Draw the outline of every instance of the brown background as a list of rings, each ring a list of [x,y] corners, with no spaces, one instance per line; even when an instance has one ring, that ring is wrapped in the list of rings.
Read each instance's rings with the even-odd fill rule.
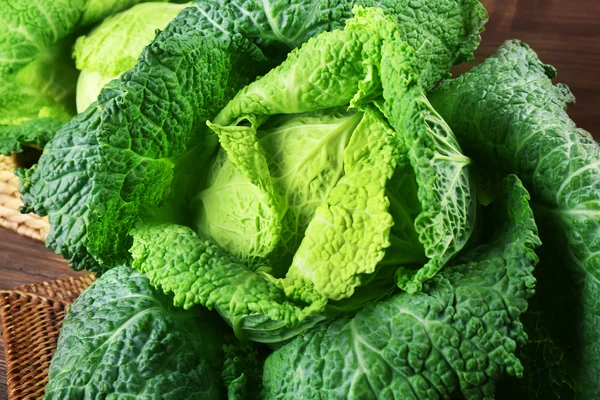
[[[518,38],[529,44],[536,50],[543,61],[555,66],[559,72],[558,81],[566,83],[570,86],[577,99],[577,105],[570,108],[569,113],[579,126],[591,132],[596,138],[600,140],[600,128],[596,125],[600,118],[600,83],[598,66],[600,65],[600,2],[596,0],[483,0],[490,14],[490,21],[486,27],[480,49],[476,52],[476,62],[480,62],[493,53],[504,40]],[[40,282],[75,275],[68,268],[66,263],[35,241],[21,237],[12,232],[0,228],[0,290],[24,284]],[[4,353],[0,339],[0,400],[7,399],[5,375]],[[465,70],[469,66],[460,66],[456,71]]]

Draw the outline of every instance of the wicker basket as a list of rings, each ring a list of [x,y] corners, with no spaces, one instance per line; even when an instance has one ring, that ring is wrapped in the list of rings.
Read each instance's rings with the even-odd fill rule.
[[[94,280],[93,274],[85,276],[22,286],[11,291],[0,291],[0,318],[3,326],[9,399],[41,399],[44,395],[44,391],[48,378],[48,368],[55,349],[62,322],[68,305],[74,301]]]
[[[32,213],[28,214],[22,214],[17,210],[22,204],[19,192],[20,180],[12,171],[17,166],[16,157],[8,157],[0,155],[0,226],[13,230],[20,234],[44,242],[49,230],[49,225],[46,217],[42,218]]]

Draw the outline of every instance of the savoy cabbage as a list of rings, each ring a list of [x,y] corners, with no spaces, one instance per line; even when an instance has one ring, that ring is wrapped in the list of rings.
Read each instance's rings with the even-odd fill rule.
[[[0,154],[8,155],[12,152],[21,152],[24,145],[42,148],[54,135],[75,113],[75,90],[78,74],[71,56],[71,52],[76,33],[109,16],[140,2],[142,0],[64,0],[56,1],[50,0],[28,1],[7,0],[0,3],[0,29],[4,32],[0,39],[0,77],[2,81],[0,88]]]
[[[39,43],[0,41],[0,48],[22,56],[23,61],[1,64],[9,94],[0,124],[15,125],[0,148],[17,151],[22,142],[45,148],[37,166],[20,170],[24,210],[49,216],[51,227],[46,246],[70,260],[71,267],[98,272],[99,278],[69,310],[50,371],[47,398],[290,398],[487,398],[600,396],[594,378],[600,364],[597,335],[598,184],[599,145],[571,122],[564,110],[573,97],[564,85],[551,85],[555,72],[521,42],[508,42],[481,66],[454,80],[448,80],[450,66],[471,59],[487,16],[479,1],[321,0],[212,0],[183,5],[143,3],[108,19],[88,33],[79,29],[140,1],[88,2],[62,14],[64,26],[47,35],[36,25],[22,27]],[[73,43],[72,31],[81,34],[74,51],[81,74],[78,88],[79,114],[71,118],[74,76],[64,81],[53,79],[60,55]],[[573,330],[556,323],[569,309]]]
[[[205,309],[198,308],[184,312],[173,307],[171,299],[154,289],[145,276],[127,266],[119,266],[114,268],[90,286],[70,308],[64,321],[56,353],[49,371],[49,383],[46,389],[46,399],[102,398],[111,393],[124,398],[201,399],[221,399],[220,370],[224,364],[223,337],[219,321]]]
[[[78,37],[73,50],[77,68],[81,71],[77,83],[77,111],[82,112],[92,103],[96,100],[101,90],[107,83],[135,65],[137,58],[144,47],[154,39],[156,29],[162,29],[187,5],[181,4],[147,2],[139,4],[104,20],[88,34]]]
[[[600,307],[596,300],[600,287],[600,147],[588,133],[576,127],[566,113],[566,106],[575,100],[567,86],[561,84],[553,85],[551,80],[557,73],[552,66],[543,64],[529,46],[519,41],[508,41],[482,65],[456,80],[444,82],[432,96],[432,102],[452,127],[468,152],[478,159],[482,169],[508,171],[519,175],[532,194],[532,206],[541,229],[541,237],[545,244],[542,254],[544,262],[540,266],[540,282],[533,310],[539,318],[533,319],[530,328],[546,345],[542,355],[535,359],[530,359],[536,350],[534,342],[523,350],[531,371],[539,371],[540,377],[531,375],[527,395],[569,397],[576,391],[583,399],[600,397],[600,387],[595,383],[600,369],[600,340],[597,333],[600,322]],[[547,369],[547,365],[558,361],[569,368]],[[548,394],[538,393],[541,386],[549,390]],[[468,116],[464,111],[465,107],[470,110]]]

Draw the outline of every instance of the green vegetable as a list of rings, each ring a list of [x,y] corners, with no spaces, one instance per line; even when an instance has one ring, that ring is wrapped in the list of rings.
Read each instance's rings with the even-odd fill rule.
[[[259,248],[267,250],[263,240],[257,236],[258,227],[252,216],[263,215],[269,210],[261,211],[265,201],[260,199],[263,194],[228,158],[226,150],[221,150],[214,160],[205,186],[196,197],[196,227],[201,237],[209,237],[241,259],[268,255],[277,277],[284,274],[318,205],[323,203],[328,194],[344,173],[342,155],[356,127],[362,118],[362,113],[341,108],[332,110],[328,109],[311,113],[274,117],[258,128],[256,135],[265,154],[273,187],[279,194],[278,205],[282,211],[270,212],[276,220],[270,224],[276,229],[284,229],[276,237],[278,241],[262,255],[255,243],[264,245]]]
[[[525,43],[511,41],[504,44],[496,54],[471,72],[453,81],[444,82],[432,96],[432,103],[457,134],[466,151],[481,163],[481,167],[492,171],[507,170],[518,174],[532,193],[534,211],[541,228],[541,237],[545,244],[543,262],[540,268],[539,298],[534,302],[536,313],[530,328],[540,340],[531,342],[523,351],[525,357],[538,356],[528,360],[525,384],[531,386],[525,390],[526,395],[550,399],[560,394],[564,398],[573,397],[572,389],[585,399],[600,398],[598,379],[600,372],[600,304],[597,300],[600,289],[600,147],[587,132],[577,128],[567,115],[566,106],[575,100],[567,87],[561,84],[553,85],[551,79],[557,74],[553,67],[543,64]],[[545,350],[542,354],[537,349],[540,342]],[[547,368],[559,362],[562,367]]]
[[[126,266],[119,266],[106,273],[89,287],[70,308],[63,323],[56,350],[49,371],[49,382],[46,388],[46,400],[61,399],[105,398],[120,399],[143,398],[156,399],[220,399],[223,392],[219,372],[223,365],[223,339],[217,319],[206,310],[201,308],[185,311],[173,307],[170,299],[152,288],[147,278]]]
[[[344,153],[345,175],[315,212],[317,216],[309,225],[287,275],[292,282],[283,282],[283,286],[296,285],[297,278],[304,278],[313,284],[318,292],[334,300],[350,297],[355,287],[360,284],[360,275],[373,273],[376,266],[383,258],[393,220],[387,212],[388,201],[384,196],[386,184],[395,168],[392,152],[409,159],[419,187],[418,195],[423,211],[415,218],[415,227],[430,262],[417,272],[402,270],[398,280],[401,287],[412,292],[419,290],[421,282],[432,277],[466,242],[470,235],[475,211],[466,168],[470,160],[464,157],[451,131],[429,105],[419,86],[415,85],[420,67],[411,49],[401,42],[391,20],[383,18],[381,14],[358,11],[357,17],[349,21],[345,30],[321,35],[290,55],[285,62],[265,76],[243,89],[218,115],[211,126],[219,132],[230,132],[243,137],[255,137],[258,125],[269,115],[281,113],[298,113],[347,104],[352,107],[365,108],[370,102],[381,103],[391,124],[405,143],[395,143],[379,150],[378,138],[371,133],[361,133],[361,124],[350,140],[355,141]],[[252,122],[250,127],[236,126],[243,118]],[[372,129],[370,122],[366,127],[382,134],[386,124]],[[423,256],[419,253],[416,259],[407,258],[410,263],[422,262]],[[356,153],[366,142],[368,151]],[[362,211],[356,209],[367,204],[369,208]],[[348,272],[334,273],[345,268]],[[352,242],[343,238],[353,236]],[[373,230],[361,229],[363,225]],[[387,136],[394,136],[391,129]]]
[[[71,41],[66,39],[46,50],[16,74],[4,78],[0,86],[0,154],[8,155],[12,152],[22,152],[22,145],[27,145],[42,148],[74,113],[74,104],[73,100],[77,72],[70,58],[70,49]]]
[[[353,318],[343,318],[321,326],[301,335],[269,356],[265,363],[262,399],[309,399],[313,398],[362,399],[396,398],[409,399],[449,398],[459,390],[467,398],[493,398],[497,380],[505,373],[521,376],[524,370],[515,355],[516,346],[524,344],[527,337],[518,318],[527,308],[527,300],[534,292],[533,266],[539,261],[533,249],[540,245],[527,191],[513,174],[504,180],[499,202],[485,220],[486,224],[494,225],[494,235],[488,243],[472,249],[425,284],[422,292],[415,294],[401,293],[388,300],[368,305]]]
[[[0,40],[0,77],[3,81],[0,85],[0,154],[8,155],[12,152],[21,152],[24,145],[42,148],[51,139],[61,126],[75,114],[75,103],[74,98],[77,74],[70,55],[74,39],[72,35],[81,28],[102,20],[104,18],[140,2],[140,0],[95,0],[91,1],[71,0],[24,2],[9,0],[0,3],[0,28],[5,33]],[[172,7],[180,9],[181,5]],[[174,13],[166,18],[172,18]]]
[[[17,72],[26,65],[31,62],[46,49],[74,32],[79,28],[98,22],[110,15],[118,12],[142,1],[139,0],[41,0],[33,2],[21,2],[13,0],[9,0],[0,3],[0,27],[3,33],[0,43],[0,77],[4,78]]]
[[[77,85],[77,112],[82,112],[97,98],[100,91],[106,84],[134,66],[144,47],[154,39],[157,29],[164,29],[169,22],[184,8],[190,4],[175,4],[150,2],[136,5],[114,16],[107,18],[87,35],[81,36],[76,41],[73,55],[76,60],[76,66],[81,71]]]
[[[354,1],[327,4],[304,2],[290,8],[287,3],[239,2],[215,3],[199,1],[183,11],[142,53],[136,66],[108,85],[99,95],[97,106],[75,117],[60,132],[43,154],[37,167],[20,173],[23,182],[22,193],[26,210],[49,216],[51,230],[47,240],[48,247],[69,259],[72,266],[77,269],[106,270],[116,263],[129,258],[127,251],[132,241],[126,234],[139,219],[181,222],[185,215],[191,199],[200,190],[205,179],[202,168],[194,175],[191,171],[199,159],[206,165],[216,148],[215,138],[202,128],[204,121],[214,118],[239,89],[280,60],[282,46],[300,44],[320,32],[337,28],[349,17]],[[446,73],[450,65],[469,57],[479,41],[479,34],[486,17],[484,9],[477,1],[429,1],[421,4],[418,13],[406,2],[391,1],[381,5],[396,20],[398,30],[417,51],[416,58],[423,61],[423,86],[427,88]],[[182,210],[183,217],[174,219],[172,209]]]
[[[418,272],[406,280],[416,285],[434,275],[463,245],[471,232],[472,207],[468,175],[464,168],[467,164],[446,125],[422,106],[428,104],[414,80],[414,53],[399,37],[395,23],[378,9],[357,9],[355,18],[348,20],[346,30],[321,34],[291,54],[285,62],[238,93],[209,125],[217,134],[224,152],[217,159],[217,172],[209,174],[206,189],[200,193],[200,234],[217,232],[213,239],[225,247],[225,252],[196,237],[187,227],[166,224],[150,227],[142,224],[132,231],[134,267],[147,274],[154,285],[175,294],[175,304],[187,307],[198,304],[216,308],[234,328],[237,334],[257,341],[274,342],[285,340],[325,318],[327,300],[346,300],[364,281],[368,283],[390,244],[390,231],[395,219],[388,211],[390,203],[386,196],[386,185],[396,169],[396,159],[409,164],[412,151],[422,157],[414,166],[418,183],[429,184],[417,193],[399,195],[421,197],[424,212],[416,218],[415,224],[432,259],[425,267],[426,273]],[[254,257],[261,259],[267,257],[279,240],[283,215],[276,189],[283,193],[287,188],[274,185],[268,167],[267,156],[257,135],[257,127],[267,114],[278,111],[305,112],[348,104],[362,108],[352,135],[342,153],[343,173],[320,204],[308,211],[310,219],[296,253],[284,279],[274,279],[259,262],[246,263]],[[389,96],[404,96],[403,89],[417,97],[405,96],[419,105],[416,109],[401,103],[384,101],[378,93],[388,94],[378,83],[385,80],[397,82],[398,90]],[[372,99],[390,110],[396,121],[402,118],[412,121],[394,132],[388,125],[383,114],[371,104]],[[423,250],[410,259],[416,241],[406,253],[401,246],[393,250],[413,264],[424,261]],[[232,115],[239,107],[248,110],[267,110],[262,113]],[[385,61],[401,70],[381,68],[382,78],[375,73]],[[455,158],[446,155],[445,146],[454,146]],[[437,214],[434,221],[428,214],[440,212],[452,214],[452,219]],[[250,126],[225,124],[248,119]],[[435,224],[445,224],[449,229],[430,229]],[[281,84],[299,82],[281,92]],[[435,186],[436,196],[423,193]],[[431,244],[444,243],[442,252]],[[242,262],[237,262],[227,252],[237,255]],[[348,53],[331,51],[338,49],[352,49]],[[307,80],[301,71],[312,71]],[[276,97],[283,92],[288,102]],[[298,226],[286,226],[289,232]],[[287,204],[294,199],[283,198]]]

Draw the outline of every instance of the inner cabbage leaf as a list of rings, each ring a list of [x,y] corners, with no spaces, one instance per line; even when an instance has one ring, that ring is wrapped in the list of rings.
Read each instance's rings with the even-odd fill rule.
[[[278,271],[288,266],[318,205],[322,203],[343,174],[342,154],[347,145],[354,130],[362,117],[362,113],[337,109],[274,118],[258,129],[256,136],[265,155],[272,183],[278,197],[278,211],[269,209],[269,196],[252,182],[227,156],[227,151],[222,148],[213,163],[205,187],[196,197],[197,205],[196,228],[201,237],[210,238],[243,260],[267,256]],[[274,248],[267,249],[272,237],[276,240]],[[275,216],[278,220],[269,224],[269,217]],[[277,222],[283,229],[278,233]]]

